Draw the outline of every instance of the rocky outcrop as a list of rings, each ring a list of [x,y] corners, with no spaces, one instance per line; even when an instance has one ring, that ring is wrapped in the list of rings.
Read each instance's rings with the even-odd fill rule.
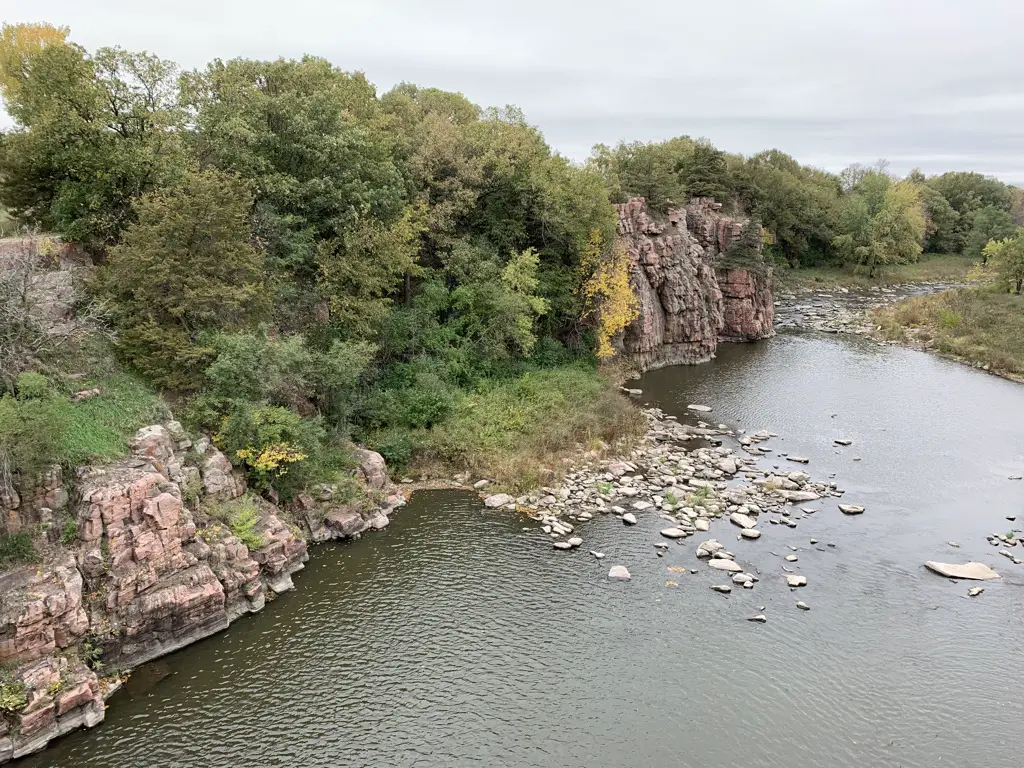
[[[721,214],[719,204],[708,198],[696,198],[686,208],[670,210],[663,219],[652,215],[642,197],[617,206],[619,217],[619,236],[631,258],[631,280],[639,305],[639,316],[625,331],[621,344],[626,355],[644,370],[674,364],[703,362],[713,357],[719,341],[749,341],[772,335],[773,311],[770,270],[757,253],[750,264],[738,265],[729,260],[730,248],[739,241],[747,223]]]
[[[388,513],[405,502],[388,480],[386,466],[378,453],[359,451],[351,485],[319,487],[316,498],[303,493],[288,519],[285,511],[255,497],[244,497],[245,481],[205,438],[192,443],[176,421],[140,429],[130,444],[132,456],[111,466],[80,468],[75,474],[71,499],[57,470],[46,475],[33,491],[12,491],[5,499],[11,530],[43,524],[62,534],[61,547],[51,538],[45,561],[0,574],[0,671],[5,694],[23,695],[24,704],[0,711],[0,762],[41,749],[51,739],[80,726],[92,727],[103,719],[102,682],[87,664],[100,649],[107,668],[131,668],[226,628],[235,618],[263,608],[268,596],[294,588],[292,576],[308,559],[307,539],[349,538],[388,525]],[[240,509],[248,515],[244,542],[231,531]]]

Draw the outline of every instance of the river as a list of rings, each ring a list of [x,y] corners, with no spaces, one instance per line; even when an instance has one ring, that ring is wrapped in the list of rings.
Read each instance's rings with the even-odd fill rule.
[[[651,514],[629,529],[609,515],[584,524],[582,550],[554,552],[541,534],[505,513],[485,512],[475,496],[457,492],[420,492],[387,530],[351,543],[317,547],[295,590],[220,634],[138,672],[131,686],[113,697],[103,726],[71,735],[21,765],[89,768],[179,766],[435,766],[792,768],[978,765],[994,768],[1019,764],[1024,704],[1024,569],[999,556],[984,536],[1022,526],[1024,484],[1007,478],[1024,472],[1024,387],[934,357],[846,336],[784,334],[753,345],[725,345],[711,364],[652,371],[637,383],[647,400],[687,420],[686,403],[708,403],[713,422],[779,433],[772,447],[811,458],[807,471],[820,480],[833,472],[848,501],[868,507],[861,517],[844,517],[832,503],[791,529],[765,525],[761,541],[733,543],[737,529],[718,521],[711,532],[761,569],[758,587],[722,597],[708,588],[723,579],[707,568],[673,577],[666,566],[698,567],[693,539],[658,559],[652,546],[663,523]],[[921,567],[926,559],[988,562],[1005,576],[978,597]],[[778,558],[794,545],[809,585],[793,595],[781,579]],[[616,584],[605,579],[609,563],[627,564],[634,580]],[[743,620],[763,605],[766,625]],[[609,558],[597,563],[587,549],[603,550]],[[854,440],[848,449],[832,445],[835,437]],[[809,613],[795,609],[797,598],[811,605]]]

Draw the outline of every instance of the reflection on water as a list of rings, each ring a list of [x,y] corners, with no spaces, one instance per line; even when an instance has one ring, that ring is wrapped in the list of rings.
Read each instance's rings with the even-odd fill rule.
[[[486,512],[471,494],[425,492],[395,518],[391,529],[351,544],[320,546],[292,592],[221,634],[168,657],[145,695],[118,694],[101,729],[72,735],[25,766],[454,766],[792,768],[1017,764],[1024,709],[1019,662],[1024,652],[1024,568],[999,557],[983,536],[1009,526],[1003,516],[1022,511],[1024,484],[1006,479],[1024,469],[1024,388],[920,354],[838,337],[783,336],[755,345],[724,346],[710,365],[654,371],[638,383],[655,403],[687,420],[686,403],[712,404],[711,421],[780,433],[773,447],[812,458],[808,470],[818,478],[834,472],[849,501],[868,507],[862,517],[846,518],[831,504],[793,530],[770,526],[760,541],[737,541],[726,523],[711,531],[762,573],[757,589],[722,597],[708,588],[722,579],[702,566],[696,575],[665,572],[668,566],[696,567],[695,541],[655,557],[660,521],[651,515],[631,530],[604,516],[586,524],[582,551],[556,553],[536,531],[502,513]],[[921,569],[925,559],[983,560],[1008,576],[974,600],[966,597],[967,584],[952,584]],[[776,556],[795,545],[809,585],[794,596],[785,586]],[[634,579],[625,584],[605,580],[609,562],[627,564]],[[762,626],[744,621],[760,605],[770,620]],[[602,565],[586,554],[587,548],[608,553]],[[854,441],[848,449],[832,445],[837,437]],[[795,609],[798,597],[811,605],[810,613]],[[811,547],[810,537],[838,545]]]

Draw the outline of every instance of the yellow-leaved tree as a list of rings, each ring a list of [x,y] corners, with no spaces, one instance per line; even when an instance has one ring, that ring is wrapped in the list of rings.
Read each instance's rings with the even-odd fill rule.
[[[58,27],[47,23],[28,23],[14,24],[4,23],[0,29],[0,96],[9,101],[28,75],[31,67],[31,57],[47,46],[64,44],[70,31],[70,27],[62,26]]]
[[[583,255],[581,266],[586,278],[582,285],[584,315],[596,319],[597,337],[597,357],[601,360],[607,360],[615,356],[615,350],[611,342],[638,316],[639,306],[630,283],[630,256],[621,243],[605,244],[602,235],[597,229],[591,233],[588,246]]]

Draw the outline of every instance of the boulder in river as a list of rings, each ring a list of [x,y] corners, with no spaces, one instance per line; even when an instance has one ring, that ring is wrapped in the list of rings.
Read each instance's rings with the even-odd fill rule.
[[[711,586],[712,590],[725,594],[730,594],[733,588],[729,585],[715,585]]]
[[[835,439],[834,441],[835,445],[846,446],[852,445],[852,440],[846,439]]]
[[[621,565],[616,565],[609,570],[608,577],[609,579],[614,580],[627,581],[631,579],[631,575],[626,567]]]
[[[741,531],[741,536],[746,539],[755,540],[761,538],[761,532],[756,529],[745,529]]]
[[[799,600],[796,604],[799,610],[810,611],[810,606],[804,602]]]
[[[730,521],[734,524],[742,528],[747,529],[755,528],[757,523],[755,519],[745,514],[735,512],[730,515]]]
[[[747,621],[761,623],[766,623],[767,619],[764,614],[756,614],[758,615],[751,616],[747,618]]]
[[[724,545],[714,539],[711,539],[701,543],[698,547],[696,554],[698,558],[707,558],[724,549]]]
[[[599,560],[604,558],[605,557],[604,553],[597,551],[590,551],[589,554],[591,554],[594,558]]]
[[[968,590],[968,597],[975,597],[980,595],[986,590],[982,587],[975,587]]]
[[[485,498],[484,501],[485,506],[489,508],[498,508],[513,503],[515,500],[511,495],[503,493],[491,495]]]
[[[660,531],[661,535],[667,538],[674,539],[678,539],[686,537],[689,533],[685,530],[678,527],[670,527]]]
[[[742,567],[734,561],[725,559],[712,559],[708,564],[710,567],[732,573],[738,573],[743,571]]]
[[[553,545],[555,549],[564,550],[568,550],[572,548],[572,545],[567,541],[556,541]]]
[[[844,504],[837,505],[842,513],[849,515],[856,515],[863,514],[865,510],[863,506]]]
[[[809,459],[805,457],[787,456],[787,460],[798,463],[807,464],[809,463]]]
[[[633,513],[625,513],[622,517],[623,523],[627,525],[636,525],[638,521],[636,517]]]
[[[970,562],[963,564],[951,564],[932,561],[926,561],[925,567],[938,574],[951,578],[970,580],[991,580],[1001,578],[999,574],[987,565],[977,562]]]
[[[788,586],[794,588],[806,586],[807,582],[806,576],[798,575],[790,575],[786,577]]]
[[[571,547],[576,548],[582,545],[583,541],[582,537],[572,537],[567,540],[567,542]]]
[[[689,404],[686,409],[702,413],[707,413],[712,411],[712,408],[708,406],[699,404]]]

